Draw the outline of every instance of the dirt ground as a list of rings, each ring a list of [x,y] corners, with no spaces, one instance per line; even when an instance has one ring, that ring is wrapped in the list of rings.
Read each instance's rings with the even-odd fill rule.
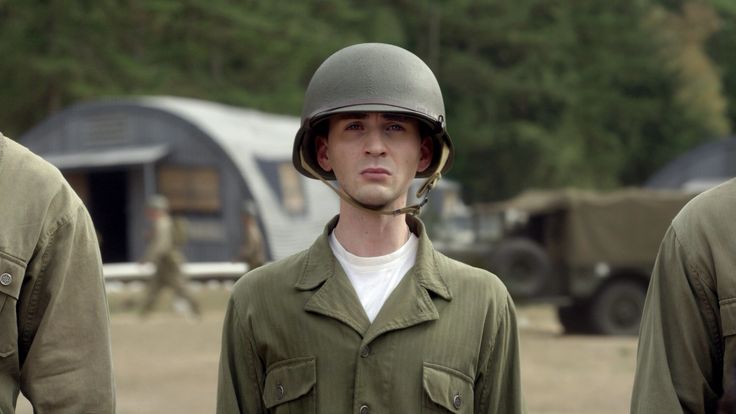
[[[141,292],[110,292],[110,301],[114,363],[117,386],[117,413],[122,414],[205,414],[214,412],[221,326],[228,291],[220,287],[200,287],[196,293],[204,309],[203,318],[194,321],[175,311],[169,296],[162,299],[156,313],[142,321],[134,311],[134,304]],[[529,413],[552,414],[598,413],[603,414],[628,412],[636,351],[636,339],[627,337],[563,336],[552,307],[538,305],[519,307],[522,354],[522,381]],[[20,398],[18,414],[28,414],[32,412],[28,403]]]
[[[597,413],[601,414],[628,413],[635,366],[637,338],[631,337],[615,337],[564,335],[556,319],[555,309],[550,306],[529,306],[519,308],[521,338],[522,384],[529,413],[550,414]]]

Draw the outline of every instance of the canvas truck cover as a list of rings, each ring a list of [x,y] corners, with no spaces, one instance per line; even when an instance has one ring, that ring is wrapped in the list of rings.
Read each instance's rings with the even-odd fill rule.
[[[557,214],[562,220],[558,236],[550,239],[548,243],[560,243],[554,249],[562,255],[561,259],[572,267],[591,266],[601,262],[620,267],[652,267],[661,241],[671,221],[677,213],[695,194],[676,191],[664,191],[627,188],[609,192],[598,192],[574,189],[554,190],[530,190],[504,202],[494,203],[493,210],[517,211],[525,213],[530,217]]]

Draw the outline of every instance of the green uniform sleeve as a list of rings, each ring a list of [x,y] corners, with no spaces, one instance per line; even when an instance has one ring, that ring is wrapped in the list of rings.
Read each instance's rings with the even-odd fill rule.
[[[265,413],[262,397],[264,378],[264,368],[256,352],[253,342],[253,336],[241,320],[232,297],[229,303],[224,322],[220,360],[217,399],[217,414],[238,414],[243,413],[252,414]]]
[[[521,389],[520,372],[519,337],[515,309],[511,298],[507,295],[506,304],[499,316],[498,327],[496,334],[492,342],[492,348],[484,371],[477,381],[475,388],[475,394],[479,396],[476,400],[474,413],[525,413],[526,411]]]
[[[80,206],[68,216],[58,221],[47,236],[43,238],[27,270],[33,275],[33,284],[26,287],[31,293],[23,298],[26,312],[19,322],[19,336],[21,365],[20,386],[22,392],[34,406],[35,413],[73,414],[82,413],[113,413],[115,404],[107,301],[105,294],[99,250],[92,222],[85,209]]]
[[[704,270],[694,265],[688,256],[689,252],[680,242],[674,229],[670,228],[664,238],[656,261],[649,287],[642,320],[631,409],[631,413],[649,414],[682,412],[697,413],[715,412],[720,386],[712,382],[720,379],[720,354],[716,348],[719,338],[716,315],[718,302],[715,294],[704,275]]]

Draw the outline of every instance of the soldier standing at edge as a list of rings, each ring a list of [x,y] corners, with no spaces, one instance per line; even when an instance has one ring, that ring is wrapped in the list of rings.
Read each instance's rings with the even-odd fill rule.
[[[503,284],[491,273],[453,261],[433,249],[421,221],[414,216],[422,204],[405,207],[409,185],[415,176],[428,178],[419,195],[421,199],[451,164],[453,148],[445,127],[444,104],[439,86],[431,70],[418,57],[399,47],[383,44],[359,44],[337,51],[318,68],[307,89],[301,127],[296,136],[293,155],[295,167],[307,177],[339,182],[340,214],[328,223],[324,232],[308,250],[249,272],[234,287],[224,324],[218,391],[218,414],[279,412],[360,414],[379,413],[457,412],[470,413],[519,413],[524,411],[520,386],[518,336],[514,306]]]
[[[641,324],[631,410],[633,414],[649,414],[683,412],[694,413],[714,413],[725,390],[730,396],[723,403],[724,413],[736,387],[736,179],[732,179],[699,195],[690,201],[673,220],[662,242],[651,278]]]
[[[14,414],[19,391],[29,400],[36,413],[75,414],[112,414],[115,410],[115,399],[107,300],[105,294],[100,254],[93,224],[85,207],[58,170],[22,146],[0,134],[0,235],[0,413]]]

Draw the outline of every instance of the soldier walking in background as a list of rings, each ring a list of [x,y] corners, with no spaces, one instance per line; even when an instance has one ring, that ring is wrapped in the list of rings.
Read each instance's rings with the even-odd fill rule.
[[[151,223],[151,229],[147,249],[141,261],[152,263],[155,267],[155,271],[148,283],[146,294],[141,310],[141,315],[145,316],[150,312],[162,290],[167,287],[172,289],[176,297],[185,300],[189,305],[190,311],[196,315],[200,314],[199,306],[188,290],[181,268],[185,258],[181,251],[182,237],[177,234],[177,229],[173,219],[169,214],[168,200],[160,195],[154,195],[147,201],[146,214]]]
[[[81,413],[112,414],[115,409],[114,381],[113,377],[107,300],[105,294],[100,254],[93,224],[85,207],[58,170],[22,146],[0,134],[0,268],[0,413],[14,413],[19,391],[30,401],[36,413],[72,414]]]
[[[258,225],[256,208],[253,202],[246,202],[243,206],[241,216],[244,236],[236,260],[245,262],[248,266],[248,271],[259,267],[265,263],[265,248],[263,235]]]

